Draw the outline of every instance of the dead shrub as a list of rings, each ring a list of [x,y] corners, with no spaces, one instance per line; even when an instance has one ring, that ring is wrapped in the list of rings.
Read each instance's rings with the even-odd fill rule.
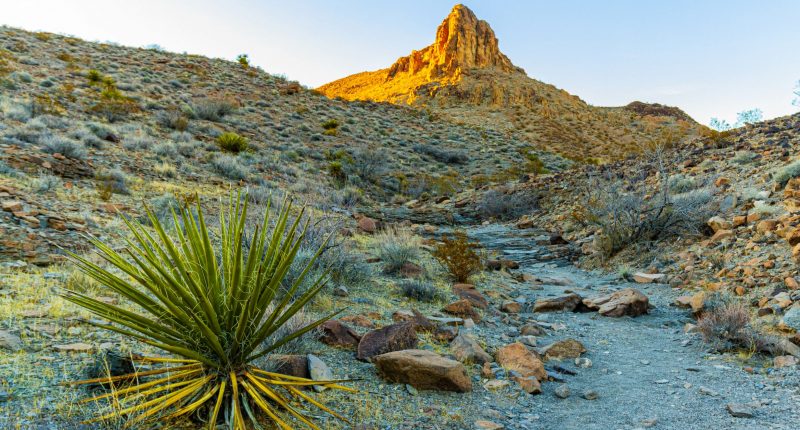
[[[457,231],[450,235],[444,234],[442,238],[442,242],[436,245],[432,254],[435,259],[444,267],[455,281],[460,282],[467,282],[471,276],[481,271],[483,267],[479,244],[475,242],[470,241],[465,232],[461,231]]]

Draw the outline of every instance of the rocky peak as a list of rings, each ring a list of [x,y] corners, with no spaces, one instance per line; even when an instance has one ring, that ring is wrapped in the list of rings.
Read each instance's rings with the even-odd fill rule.
[[[388,79],[392,79],[401,73],[411,75],[426,74],[428,78],[457,78],[463,71],[474,68],[494,68],[507,72],[524,72],[519,68],[515,67],[507,57],[500,52],[497,38],[487,22],[478,19],[472,11],[464,5],[457,4],[439,26],[437,30],[435,43],[419,51],[412,51],[411,55],[398,59],[389,70]]]

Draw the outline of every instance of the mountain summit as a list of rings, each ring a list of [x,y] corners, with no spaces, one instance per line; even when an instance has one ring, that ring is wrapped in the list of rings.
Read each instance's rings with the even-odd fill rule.
[[[321,86],[318,90],[329,97],[350,100],[364,100],[405,104],[426,109],[454,121],[516,134],[536,148],[555,152],[580,161],[604,161],[619,158],[646,145],[679,140],[696,134],[698,125],[680,109],[643,103],[611,108],[590,106],[579,98],[555,87],[531,78],[500,51],[497,37],[488,23],[480,19],[466,6],[460,4],[455,6],[438,27],[433,44],[399,59],[388,68],[355,74]]]
[[[493,67],[506,72],[524,72],[522,69],[515,67],[507,57],[499,50],[497,38],[487,22],[479,19],[468,7],[459,4],[454,7],[437,29],[435,43],[419,51],[414,51],[408,56],[399,58],[388,70],[388,80],[404,74],[414,75],[425,74],[430,78],[453,77],[460,75],[462,69]]]

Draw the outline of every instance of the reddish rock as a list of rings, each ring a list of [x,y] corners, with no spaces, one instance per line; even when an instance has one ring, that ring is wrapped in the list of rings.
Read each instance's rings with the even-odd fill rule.
[[[377,355],[384,354],[390,352],[415,348],[418,342],[417,335],[414,324],[410,322],[404,322],[395,324],[375,330],[369,332],[362,337],[359,343],[357,351],[357,358],[360,360],[367,360]]]
[[[1,206],[3,211],[15,213],[13,212],[21,212],[23,209],[23,203],[20,201],[4,201],[0,206]]]
[[[470,301],[463,299],[457,301],[449,304],[442,309],[443,312],[452,315],[465,319],[470,318],[476,323],[479,323],[481,319],[480,313],[474,309]]]
[[[286,375],[309,379],[310,378],[308,362],[308,359],[306,355],[273,355],[269,357],[273,365],[274,372]]]
[[[576,310],[582,301],[582,296],[572,293],[564,296],[553,298],[547,298],[537,299],[532,310],[535,312],[552,312],[567,311],[571,312]]]
[[[488,306],[488,302],[481,292],[477,290],[475,286],[471,284],[458,283],[452,286],[452,290],[455,295],[462,299],[468,300],[472,305],[474,307],[481,309],[486,309]]]
[[[465,368],[460,362],[445,358],[431,351],[410,349],[391,352],[375,356],[373,362],[379,375],[390,382],[409,384],[418,389],[429,390],[437,390],[461,392],[469,392],[472,388],[472,382]]]
[[[342,321],[350,323],[360,327],[369,328],[375,328],[376,326],[375,322],[369,318],[363,315],[354,315],[350,316],[345,316],[339,319]]]
[[[568,339],[555,342],[545,347],[540,351],[546,360],[555,359],[577,358],[586,351],[585,347],[578,341],[573,339]]]
[[[499,365],[508,370],[512,370],[518,372],[522,377],[532,376],[536,377],[540,382],[547,378],[547,374],[545,369],[541,360],[522,343],[517,342],[498,349],[496,353],[496,360]]]
[[[371,234],[377,232],[377,223],[374,219],[364,216],[366,217],[362,217],[357,221],[359,230],[365,233]]]
[[[361,338],[354,330],[337,320],[328,320],[320,326],[320,331],[321,333],[320,340],[324,343],[328,345],[347,348],[353,348],[357,347]]]
[[[400,276],[407,278],[417,278],[421,277],[424,271],[422,267],[416,264],[409,262],[405,262],[401,267],[398,272]]]
[[[514,314],[521,312],[522,308],[522,304],[514,300],[506,300],[501,304],[500,309],[502,312]]]
[[[529,394],[538,394],[542,393],[542,390],[540,382],[535,376],[529,376],[525,377],[519,376],[515,376],[510,378],[517,383],[520,387],[522,389]]]
[[[636,289],[628,288],[607,295],[591,299],[586,299],[582,301],[589,309],[596,310],[602,315],[611,317],[632,316],[633,317],[648,313],[649,301],[647,297]]]

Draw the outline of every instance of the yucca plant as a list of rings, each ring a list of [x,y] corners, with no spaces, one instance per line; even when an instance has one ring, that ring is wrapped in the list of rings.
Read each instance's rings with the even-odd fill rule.
[[[132,374],[73,382],[72,385],[104,383],[111,385],[112,390],[83,401],[109,401],[111,408],[92,422],[127,416],[128,425],[150,420],[166,420],[188,415],[207,420],[207,427],[214,430],[219,422],[234,430],[247,429],[246,419],[256,428],[260,428],[259,421],[270,420],[282,429],[293,429],[293,423],[302,423],[313,429],[318,429],[300,406],[314,406],[340,419],[345,419],[301,389],[315,384],[350,392],[354,389],[340,385],[343,381],[315,381],[266,371],[256,366],[256,360],[268,359],[270,352],[308,332],[336,314],[331,314],[279,339],[273,335],[312,299],[325,284],[329,273],[322,273],[299,298],[294,294],[319,253],[314,256],[286,294],[276,299],[283,279],[289,269],[303,239],[308,225],[299,226],[303,211],[294,220],[290,220],[291,202],[285,201],[274,223],[270,223],[269,206],[260,225],[245,239],[247,198],[231,193],[229,204],[220,211],[218,235],[211,235],[198,201],[195,217],[187,205],[172,215],[174,226],[169,235],[156,214],[146,209],[153,232],[134,220],[123,218],[131,234],[122,253],[97,240],[92,241],[101,257],[115,270],[109,270],[81,256],[70,254],[80,270],[132,303],[136,310],[108,304],[75,291],[64,292],[64,298],[109,321],[92,324],[138,340],[174,355],[170,357],[140,357],[135,360],[155,367]],[[246,239],[250,247],[242,246]]]

